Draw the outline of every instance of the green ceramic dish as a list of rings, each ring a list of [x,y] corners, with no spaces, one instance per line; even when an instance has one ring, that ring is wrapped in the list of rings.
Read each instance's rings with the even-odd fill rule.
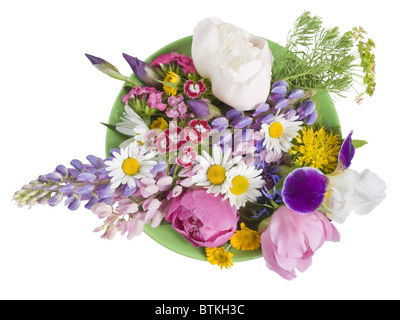
[[[206,260],[204,248],[196,248],[183,237],[183,236],[173,229],[171,225],[164,225],[156,228],[152,228],[147,224],[144,229],[145,233],[160,244],[171,250],[188,257],[201,260]],[[322,92],[313,97],[313,101],[319,105],[323,123],[327,128],[339,127],[340,123],[333,103],[329,95]],[[160,55],[165,53],[176,52],[191,56],[192,35],[176,41],[162,48],[150,56],[146,61],[148,63]],[[122,88],[111,110],[108,124],[115,124],[120,121],[120,117],[124,114],[124,104],[121,99],[125,93]],[[261,250],[249,251],[241,251],[233,248],[229,250],[234,254],[233,258],[233,262],[245,261],[261,257]],[[119,135],[108,129],[107,128],[106,141],[106,147],[107,157],[111,148],[118,148],[123,141],[123,136]],[[268,41],[271,51],[276,59],[283,52],[284,48],[273,42]],[[131,77],[135,78],[133,74]]]

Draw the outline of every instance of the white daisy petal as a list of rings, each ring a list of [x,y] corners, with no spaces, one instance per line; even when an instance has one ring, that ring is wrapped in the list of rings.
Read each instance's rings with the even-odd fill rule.
[[[257,170],[252,166],[248,167],[242,163],[237,166],[231,169],[228,174],[228,178],[231,184],[227,191],[226,190],[225,199],[229,199],[232,206],[234,205],[239,208],[245,205],[247,201],[256,201],[257,197],[261,196],[260,188],[266,183],[261,180],[261,175],[262,170]]]
[[[105,161],[106,168],[105,168],[111,178],[112,187],[115,189],[121,185],[128,184],[129,187],[136,187],[136,179],[140,179],[148,176],[152,177],[151,171],[157,162],[152,159],[158,154],[154,153],[147,153],[147,148],[141,147],[137,141],[136,141],[123,148],[120,149],[120,153],[117,152],[113,152],[114,159]]]

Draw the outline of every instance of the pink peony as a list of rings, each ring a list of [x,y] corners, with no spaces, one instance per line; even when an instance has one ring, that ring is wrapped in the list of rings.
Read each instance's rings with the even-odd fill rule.
[[[315,251],[320,248],[325,241],[332,241],[336,242],[340,240],[340,236],[337,230],[323,213],[317,211],[307,214],[301,214],[294,212],[284,206],[277,209],[272,216],[267,228],[261,234],[262,253],[268,268],[276,272],[285,279],[290,280],[296,277],[295,269],[297,268],[300,272],[304,272],[312,263],[312,257]]]
[[[220,246],[229,240],[233,235],[237,228],[238,217],[236,207],[231,207],[229,201],[223,199],[223,196],[220,195],[216,197],[212,194],[207,193],[204,189],[194,189],[186,192],[180,196],[174,198],[165,219],[173,224],[171,225],[191,243],[196,247],[216,247]]]

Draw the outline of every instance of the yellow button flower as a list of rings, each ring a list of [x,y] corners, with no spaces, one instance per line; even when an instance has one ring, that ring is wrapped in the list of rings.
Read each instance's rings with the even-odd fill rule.
[[[261,245],[260,238],[260,234],[256,231],[250,229],[243,223],[241,223],[240,226],[241,230],[237,230],[232,237],[230,241],[232,245],[235,249],[244,250],[257,250],[260,246]]]

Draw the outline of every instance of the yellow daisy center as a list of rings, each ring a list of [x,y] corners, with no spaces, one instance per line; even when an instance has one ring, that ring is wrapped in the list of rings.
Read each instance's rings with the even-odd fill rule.
[[[232,179],[232,186],[230,189],[231,192],[235,195],[240,195],[244,193],[248,188],[249,184],[248,179],[244,177],[239,175]]]
[[[178,83],[180,81],[180,77],[175,73],[171,71],[168,71],[163,81],[166,82],[174,83]],[[168,96],[175,96],[177,93],[177,89],[166,84],[164,84],[163,87],[164,90]]]
[[[223,183],[224,182],[226,178],[225,173],[226,172],[224,168],[222,166],[218,165],[214,165],[210,167],[207,173],[208,180],[213,184],[215,185],[219,185]]]
[[[122,164],[122,168],[123,172],[127,175],[133,176],[134,175],[138,172],[140,166],[138,161],[136,159],[132,158],[128,158],[124,160]]]
[[[283,127],[281,123],[279,122],[273,122],[269,127],[269,134],[271,138],[278,138],[282,135],[283,131]]]
[[[257,250],[260,246],[261,245],[260,238],[260,234],[256,231],[252,230],[247,227],[246,227],[244,223],[241,223],[240,228],[241,226],[241,230],[237,230],[230,240],[232,245],[235,249],[244,250]]]

